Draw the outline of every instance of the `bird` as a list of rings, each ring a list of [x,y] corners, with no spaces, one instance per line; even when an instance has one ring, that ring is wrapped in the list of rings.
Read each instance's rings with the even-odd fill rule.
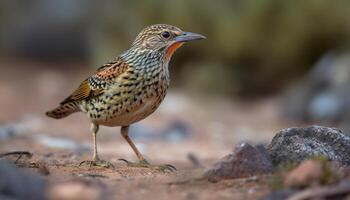
[[[162,165],[158,165],[150,164],[144,157],[135,145],[129,136],[129,126],[144,119],[153,113],[159,106],[165,97],[170,84],[169,63],[175,51],[185,43],[196,40],[206,39],[206,37],[197,33],[183,31],[179,28],[168,24],[155,24],[145,28],[137,35],[130,48],[125,51],[121,54],[100,67],[80,84],[77,89],[66,98],[54,109],[46,112],[46,115],[52,118],[59,119],[66,117],[73,113],[82,112],[86,114],[90,122],[93,142],[93,153],[92,160],[87,160],[80,163],[92,166],[110,167],[113,166],[110,162],[100,159],[97,149],[97,135],[100,126],[121,127],[120,132],[123,137],[128,143],[138,158],[139,162],[133,162],[123,159],[128,166],[152,168],[162,170],[177,170],[174,166],[168,164]]]

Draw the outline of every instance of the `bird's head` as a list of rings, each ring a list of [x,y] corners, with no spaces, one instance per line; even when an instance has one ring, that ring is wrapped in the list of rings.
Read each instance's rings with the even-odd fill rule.
[[[205,39],[206,37],[197,33],[185,32],[178,28],[174,26],[165,24],[159,24],[155,25],[152,25],[145,28],[139,33],[132,45],[132,49],[141,51],[146,52],[156,52],[160,53],[165,56],[166,59],[169,60],[175,51],[185,43],[191,41],[196,40]]]

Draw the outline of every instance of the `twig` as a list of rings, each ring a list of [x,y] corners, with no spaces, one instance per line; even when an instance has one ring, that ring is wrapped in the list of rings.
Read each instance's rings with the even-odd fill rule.
[[[318,197],[319,198],[323,197],[330,196],[347,193],[350,192],[350,183],[348,182],[344,182],[334,186],[327,186],[314,188],[305,190],[295,194],[288,198],[287,200],[299,200],[310,199]]]
[[[29,158],[30,158],[34,155],[33,154],[27,151],[12,151],[14,152],[9,152],[1,154],[0,153],[0,158],[1,158],[14,155],[18,155],[18,157],[15,161],[14,164],[18,164],[17,163],[22,157],[24,155]]]
[[[197,156],[191,153],[190,152],[187,156],[188,159],[193,163],[194,167],[203,168],[204,166],[200,161]]]
[[[27,151],[11,151],[13,152],[9,152],[1,154],[0,153],[0,158],[7,157],[5,156],[17,155],[21,155],[19,156],[26,155],[28,157],[32,157],[33,155],[33,154]]]

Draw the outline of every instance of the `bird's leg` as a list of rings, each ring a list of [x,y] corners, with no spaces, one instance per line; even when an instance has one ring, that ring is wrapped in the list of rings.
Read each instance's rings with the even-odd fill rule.
[[[90,166],[97,166],[109,168],[114,168],[114,167],[111,163],[100,159],[98,155],[97,148],[97,141],[96,139],[99,128],[99,125],[94,123],[91,123],[91,130],[93,138],[93,156],[92,160],[89,160],[83,161],[78,165],[80,166],[84,164],[86,164]]]
[[[133,167],[140,167],[151,168],[159,170],[165,172],[165,171],[169,171],[172,172],[176,170],[177,169],[173,166],[168,164],[162,165],[151,165],[143,156],[132,141],[131,140],[128,134],[129,130],[129,126],[125,126],[121,127],[121,133],[124,138],[128,143],[131,147],[135,153],[139,160],[139,162],[137,163],[132,162],[128,161],[125,159],[118,159],[127,163],[128,166]]]
[[[93,161],[95,161],[100,160],[97,152],[97,140],[96,140],[98,129],[99,131],[99,126],[93,123],[91,125],[91,130],[93,138]]]
[[[140,152],[135,145],[131,140],[128,134],[129,130],[129,126],[123,126],[121,129],[121,133],[124,138],[128,143],[131,147],[135,153],[139,160],[139,161],[147,164],[148,163]]]

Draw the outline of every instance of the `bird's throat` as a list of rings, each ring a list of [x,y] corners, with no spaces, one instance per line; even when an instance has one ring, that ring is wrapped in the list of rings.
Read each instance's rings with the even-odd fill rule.
[[[179,43],[175,43],[173,44],[169,47],[168,48],[165,56],[166,60],[170,60],[172,56],[178,48],[179,48],[185,43],[181,42],[177,42]]]

